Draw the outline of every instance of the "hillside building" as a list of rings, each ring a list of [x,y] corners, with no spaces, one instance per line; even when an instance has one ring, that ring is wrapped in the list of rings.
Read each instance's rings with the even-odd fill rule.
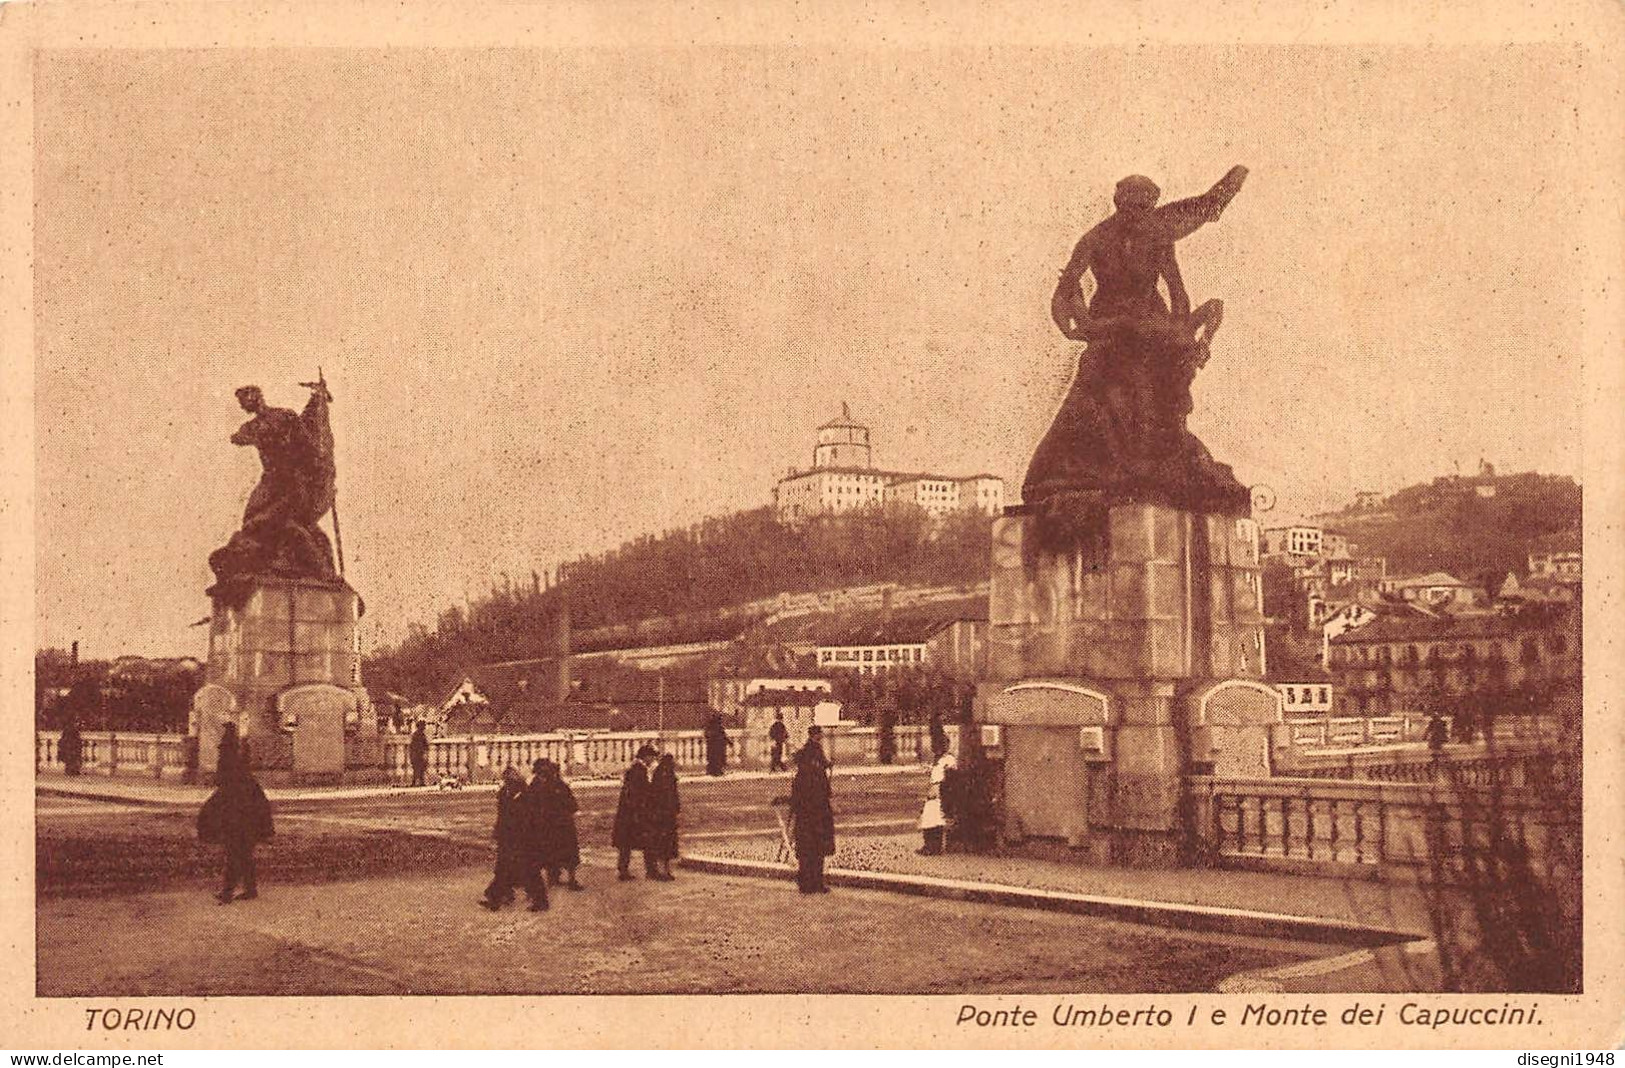
[[[1397,576],[1384,578],[1379,583],[1379,590],[1384,596],[1433,609],[1448,611],[1460,611],[1483,607],[1486,598],[1483,590],[1442,571],[1418,576]]]
[[[1544,536],[1535,540],[1531,545],[1527,554],[1528,575],[1532,579],[1547,579],[1579,585],[1583,578],[1581,536],[1577,529]]]
[[[774,487],[774,510],[780,521],[793,524],[820,516],[835,515],[890,504],[918,506],[930,514],[939,516],[966,509],[994,516],[1003,509],[1003,479],[989,474],[958,476],[930,473],[887,471],[874,466],[870,427],[854,422],[845,403],[840,416],[818,428],[811,470],[793,470]]]
[[[1348,715],[1393,715],[1428,712],[1428,696],[1437,693],[1503,692],[1530,684],[1579,684],[1581,656],[1578,610],[1562,609],[1506,615],[1488,614],[1456,616],[1389,615],[1331,639],[1330,668],[1336,681],[1338,713]]]

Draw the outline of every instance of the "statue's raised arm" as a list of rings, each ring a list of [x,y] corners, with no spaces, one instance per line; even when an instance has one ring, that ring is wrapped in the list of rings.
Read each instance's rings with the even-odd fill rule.
[[[1159,243],[1173,243],[1188,236],[1205,224],[1217,220],[1240,189],[1248,173],[1246,168],[1238,165],[1232,168],[1208,191],[1200,195],[1173,202],[1154,209],[1141,225],[1141,232]]]
[[[1199,512],[1246,515],[1250,496],[1227,466],[1217,463],[1187,427],[1194,375],[1209,362],[1212,340],[1224,316],[1223,302],[1212,298],[1193,308],[1180,268],[1176,244],[1207,223],[1217,220],[1244,183],[1248,170],[1237,165],[1206,193],[1158,207],[1161,190],[1149,177],[1133,174],[1118,181],[1113,192],[1113,213],[1085,232],[1060,275],[1050,305],[1051,317],[1065,338],[1086,343],[1070,391],[1032,459],[1022,490],[1023,503],[1054,519],[1049,530],[1073,529],[1077,525],[1062,517],[1075,512],[1094,525],[1104,501],[1154,501]],[[1084,276],[1094,277],[1094,295],[1085,297]]]

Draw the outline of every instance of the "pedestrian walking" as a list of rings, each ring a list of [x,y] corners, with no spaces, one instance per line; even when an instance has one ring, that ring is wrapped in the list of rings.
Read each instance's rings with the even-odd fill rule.
[[[651,777],[650,792],[650,850],[656,863],[656,871],[651,877],[661,881],[674,881],[670,863],[678,857],[678,818],[680,803],[674,757],[669,753],[660,757]]]
[[[1442,715],[1435,713],[1430,716],[1425,733],[1425,738],[1428,748],[1434,759],[1438,759],[1448,739],[1449,729]]]
[[[558,765],[551,760],[538,759],[534,764],[535,777],[530,786],[533,820],[532,832],[539,863],[551,885],[562,885],[576,892],[584,889],[576,877],[580,862],[579,841],[575,819],[579,806],[571,788],[563,779]],[[569,879],[561,883],[564,873]]]
[[[726,751],[734,744],[727,734],[721,714],[713,711],[709,717],[704,728],[704,740],[706,756],[707,776],[717,777],[723,774],[726,763]]]
[[[953,780],[957,778],[957,759],[948,749],[945,736],[939,743],[934,743],[935,759],[931,769],[927,794],[918,823],[925,844],[918,852],[923,855],[938,855],[943,852],[944,840],[949,820],[952,815]]]
[[[77,776],[81,774],[83,758],[83,740],[76,720],[70,719],[61,732],[58,748],[58,755],[66,774],[70,776]]]
[[[426,734],[426,726],[422,720],[417,720],[409,744],[409,755],[412,774],[412,787],[424,786],[428,763],[429,741]]]
[[[634,760],[624,775],[612,833],[612,844],[618,851],[618,881],[628,881],[634,878],[630,871],[631,854],[635,850],[643,851],[645,875],[652,878],[657,870],[649,842],[650,770],[658,755],[653,746],[645,744],[638,749]]]
[[[526,784],[518,769],[510,765],[504,769],[497,796],[497,814],[492,834],[497,847],[493,877],[479,902],[481,906],[494,911],[514,902],[516,888],[524,886],[528,894],[532,892],[537,881],[527,869],[530,856],[529,812],[526,800]],[[547,908],[544,888],[539,898],[532,894],[531,909],[536,910]]]
[[[228,721],[222,725],[221,737],[217,747],[216,776],[216,784],[226,782],[236,771],[239,765],[240,755],[238,727],[236,723]]]
[[[807,742],[795,755],[796,770],[791,786],[789,805],[794,824],[793,836],[798,865],[798,889],[803,893],[828,893],[823,870],[826,857],[833,855],[835,849],[834,828],[828,761],[821,745],[822,728],[815,725],[809,729]]]
[[[776,711],[774,721],[769,730],[768,734],[771,745],[771,752],[770,771],[786,771],[783,757],[789,736],[788,729],[783,721],[783,711]]]
[[[221,905],[257,898],[257,873],[254,853],[255,845],[272,837],[274,828],[269,801],[264,791],[252,774],[247,761],[239,758],[235,743],[230,750],[232,755],[219,769],[216,788],[200,809],[197,824],[199,838],[206,843],[223,845],[224,866],[221,890],[214,896]],[[235,893],[240,885],[243,892]]]

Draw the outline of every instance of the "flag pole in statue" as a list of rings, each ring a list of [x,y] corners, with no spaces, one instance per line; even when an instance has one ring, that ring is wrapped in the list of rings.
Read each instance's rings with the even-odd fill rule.
[[[303,415],[312,445],[314,464],[317,474],[312,495],[326,500],[331,511],[334,530],[334,546],[339,577],[344,577],[345,568],[340,521],[336,500],[336,467],[334,444],[328,407],[332,397],[326,386],[324,374],[319,364],[317,381],[299,383],[313,392]]]

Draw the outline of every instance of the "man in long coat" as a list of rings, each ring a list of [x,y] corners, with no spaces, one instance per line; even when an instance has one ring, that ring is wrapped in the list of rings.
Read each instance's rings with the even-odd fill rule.
[[[66,774],[72,776],[77,776],[81,774],[83,758],[83,740],[76,721],[70,719],[61,732],[58,753]]]
[[[707,721],[703,731],[708,776],[717,777],[722,776],[726,763],[726,752],[733,744],[727,733],[721,714],[713,711]]]
[[[558,765],[548,759],[537,759],[533,764],[534,777],[527,790],[527,799],[531,806],[533,859],[538,868],[537,877],[544,873],[550,885],[561,885],[561,874],[568,873],[568,881],[562,884],[573,890],[582,890],[576,874],[580,862],[579,841],[574,819],[579,806],[568,784],[562,778]]]
[[[649,821],[650,789],[650,771],[658,756],[657,749],[646,744],[640,747],[633,762],[624,775],[612,835],[612,844],[618,851],[618,881],[628,881],[634,878],[630,871],[631,855],[634,849],[643,851],[646,876],[653,877],[658,870],[651,848]]]
[[[234,756],[223,763],[217,774],[217,788],[205,803],[198,819],[199,837],[206,842],[217,842],[225,848],[222,888],[216,896],[220,904],[257,898],[257,874],[254,853],[255,845],[273,836],[273,821],[268,797],[250,771],[245,757]],[[239,884],[242,888],[241,894],[235,894]],[[231,753],[239,753],[234,744]]]
[[[794,844],[798,862],[798,887],[801,893],[828,893],[823,870],[825,858],[835,853],[834,825],[828,769],[829,764],[821,745],[821,728],[815,725],[809,729],[807,744],[795,754],[796,771],[791,786],[789,805],[794,822]]]
[[[424,786],[428,760],[429,742],[427,738],[425,724],[418,719],[409,743],[409,754],[412,773],[412,786]]]
[[[786,769],[783,759],[785,747],[789,739],[788,729],[783,721],[783,712],[775,712],[775,719],[769,730],[769,737],[771,744],[771,752],[770,771],[781,771]]]
[[[502,782],[497,795],[497,816],[493,830],[497,851],[493,877],[479,903],[484,907],[494,911],[513,901],[516,887],[524,886],[532,911],[546,910],[549,905],[545,882],[537,877],[537,870],[529,863],[533,854],[530,813],[524,780],[518,769],[510,765],[504,769]]]

